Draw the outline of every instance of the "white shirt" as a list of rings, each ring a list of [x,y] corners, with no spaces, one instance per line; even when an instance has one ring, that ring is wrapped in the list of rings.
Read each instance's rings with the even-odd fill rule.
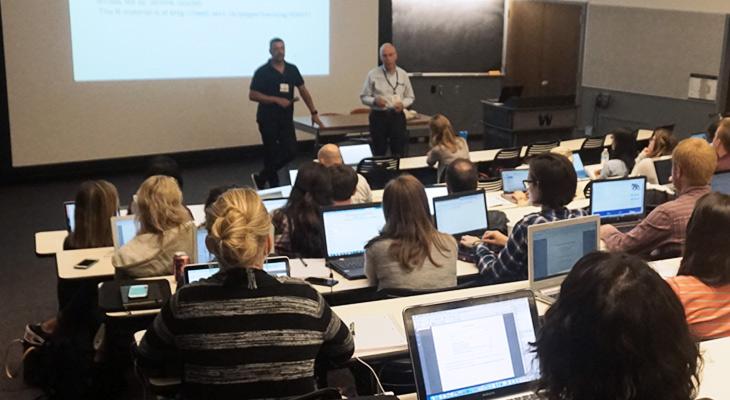
[[[401,68],[396,66],[395,72],[391,73],[386,71],[384,66],[380,66],[370,70],[364,83],[362,91],[360,96],[362,103],[370,107],[375,110],[384,110],[393,109],[395,104],[399,101],[402,102],[404,108],[408,107],[414,102],[415,97],[411,83],[406,71]],[[375,106],[375,97],[382,97],[386,103],[386,107],[382,108]]]

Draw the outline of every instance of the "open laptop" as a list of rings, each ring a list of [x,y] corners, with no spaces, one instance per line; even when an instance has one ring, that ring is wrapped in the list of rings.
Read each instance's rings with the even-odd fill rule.
[[[529,171],[528,169],[507,169],[501,171],[501,175],[503,186],[503,192],[502,197],[507,200],[514,203],[515,202],[511,195],[513,193],[519,191],[526,191],[523,181],[528,179]]]
[[[116,251],[134,238],[139,230],[139,225],[134,215],[129,215],[125,216],[119,216],[111,217],[112,233],[114,247]]]
[[[342,146],[339,148],[343,161],[344,165],[354,166],[358,165],[362,159],[372,157],[372,153],[371,148],[369,144],[359,144],[357,145],[352,145]]]
[[[288,198],[268,198],[270,199],[266,199],[262,200],[264,206],[269,214],[273,214],[274,211],[285,206],[288,200]]]
[[[711,184],[712,191],[730,195],[730,170],[725,172],[719,172],[714,174],[712,179]]]
[[[273,257],[268,257],[264,262],[263,268],[266,273],[275,277],[286,276],[290,276],[290,267],[289,258],[284,256],[275,256]]]
[[[578,180],[587,180],[591,178],[587,172],[580,156],[578,153],[574,153],[572,157],[572,161]]]
[[[367,203],[355,205],[326,207],[321,210],[324,229],[325,257],[327,265],[349,280],[364,278],[364,247],[369,240],[377,236],[385,223],[381,203]]]
[[[64,204],[65,213],[67,229],[69,232],[73,232],[75,229],[75,201],[65,201]]]
[[[196,282],[200,280],[209,278],[218,272],[220,268],[219,264],[214,262],[205,263],[189,264],[185,266],[183,270],[184,282],[185,285]]]
[[[484,297],[476,297],[436,304],[414,306],[406,309],[403,314],[408,346],[414,372],[418,399],[425,400],[478,399],[537,399],[533,391],[540,374],[538,361],[531,345],[535,341],[538,327],[538,316],[533,293],[527,289],[518,292]]]
[[[205,241],[207,236],[207,229],[203,226],[199,226],[196,231],[195,252],[195,258],[192,259],[197,263],[208,263],[214,261],[214,255],[208,251]]]
[[[600,218],[596,215],[527,226],[527,244],[528,278],[530,287],[538,297],[549,303],[553,302],[559,293],[561,283],[577,261],[586,254],[599,249],[600,237],[599,238]]]
[[[296,180],[296,178],[298,174],[298,170],[294,169],[295,170],[289,170],[290,185],[292,185],[293,186]]]
[[[434,215],[433,200],[434,198],[446,196],[448,195],[448,188],[444,185],[434,185],[425,187],[425,190],[429,205],[429,210],[431,215]]]
[[[257,190],[257,192],[262,199],[279,198],[288,198],[291,192],[293,185],[285,185],[287,186],[282,186],[271,188],[264,189],[260,190]]]
[[[672,163],[672,155],[666,155],[653,160],[653,162],[659,185],[666,185],[671,183]]]
[[[486,193],[481,190],[477,190],[433,198],[434,220],[437,229],[442,232],[455,236],[458,240],[463,235],[471,235],[481,237],[488,227],[488,223]]]
[[[600,216],[602,224],[610,223],[623,232],[629,231],[641,221],[645,214],[645,202],[646,178],[642,176],[628,178],[604,180],[597,180],[592,182],[590,205],[590,214]]]

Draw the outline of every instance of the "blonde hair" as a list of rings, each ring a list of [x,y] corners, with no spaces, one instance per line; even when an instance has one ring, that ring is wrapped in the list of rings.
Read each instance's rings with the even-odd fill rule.
[[[429,126],[431,131],[430,144],[431,148],[437,145],[442,145],[452,152],[457,152],[457,137],[449,120],[443,114],[436,114],[429,120]]]
[[[723,118],[719,123],[719,125],[715,133],[715,138],[719,140],[719,141],[726,151],[730,152],[730,118]]]
[[[717,162],[717,157],[715,152],[711,145],[705,140],[697,138],[689,138],[680,142],[676,147],[673,153],[673,165],[679,167],[688,186],[701,186],[708,185],[716,168]]]
[[[650,158],[658,157],[672,154],[672,152],[677,143],[675,139],[671,130],[666,128],[660,128],[656,129],[652,138],[654,142],[654,147],[652,153],[646,155]]]
[[[268,252],[266,241],[272,231],[271,218],[258,195],[253,189],[231,189],[220,196],[206,211],[206,227],[208,231],[208,239],[212,241],[212,251],[225,266],[232,267],[250,267],[256,265],[261,265]]]
[[[138,219],[140,223],[140,233],[154,233],[158,234],[181,225],[192,220],[190,213],[183,204],[183,196],[176,179],[171,177],[160,175],[155,175],[146,179],[138,189],[136,202],[138,211]]]

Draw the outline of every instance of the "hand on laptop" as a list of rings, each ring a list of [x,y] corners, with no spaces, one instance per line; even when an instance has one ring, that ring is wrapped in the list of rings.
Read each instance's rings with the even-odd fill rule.
[[[463,235],[460,240],[460,244],[465,247],[469,248],[473,248],[475,247],[482,242],[480,238],[473,236],[467,235]]]
[[[486,231],[482,237],[482,241],[487,244],[497,245],[502,247],[506,246],[508,240],[507,236],[498,231]]]
[[[516,191],[511,194],[512,197],[517,205],[522,206],[526,206],[529,202],[529,198],[526,192],[520,191]]]

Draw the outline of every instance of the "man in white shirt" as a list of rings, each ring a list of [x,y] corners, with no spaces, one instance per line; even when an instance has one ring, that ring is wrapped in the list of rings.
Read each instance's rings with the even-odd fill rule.
[[[319,163],[329,168],[335,165],[343,165],[342,157],[339,148],[336,144],[326,144],[319,150],[317,155]],[[361,175],[357,173],[357,182],[355,192],[350,199],[353,204],[366,203],[372,202],[372,193],[369,185],[366,179]]]
[[[396,65],[397,57],[397,51],[391,43],[385,43],[380,48],[380,58],[383,64],[369,71],[360,96],[362,103],[371,108],[369,120],[373,154],[377,156],[385,155],[389,144],[391,155],[396,156],[404,156],[407,139],[406,120],[403,110],[412,104],[415,98],[412,86],[406,71]]]

